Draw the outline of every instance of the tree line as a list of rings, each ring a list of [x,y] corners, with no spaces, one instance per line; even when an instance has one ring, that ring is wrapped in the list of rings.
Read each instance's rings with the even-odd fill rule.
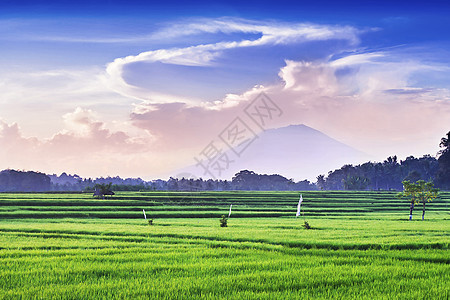
[[[296,182],[278,174],[258,174],[249,170],[243,170],[239,172],[230,180],[223,180],[184,178],[170,178],[166,180],[159,180],[145,181],[140,178],[101,177],[94,179],[84,179],[77,175],[70,175],[63,173],[59,176],[30,171],[4,170],[0,172],[0,192],[38,192],[51,191],[56,192],[60,191],[93,192],[96,186],[108,184],[112,191],[200,191],[233,190],[366,190],[403,190],[403,181],[416,182],[421,180],[434,182],[436,187],[445,190],[450,190],[450,131],[442,138],[440,144],[441,149],[437,159],[429,155],[425,155],[419,158],[411,156],[399,161],[397,156],[391,156],[382,162],[368,162],[358,165],[346,165],[325,175],[319,175],[315,183],[305,180]]]
[[[329,172],[327,177],[321,175],[317,177],[317,188],[324,190],[400,190],[403,188],[402,181],[407,180],[414,182],[419,180],[432,181],[436,178],[436,175],[439,168],[438,160],[428,155],[418,158],[411,156],[402,161],[398,161],[396,156],[389,157],[383,162],[369,162],[355,166],[351,165],[345,165],[339,169]]]
[[[383,162],[369,162],[355,166],[351,165],[345,165],[339,169],[329,172],[327,176],[323,175],[318,175],[316,184],[318,189],[327,190],[402,190],[403,186],[402,181],[408,181],[413,183],[421,180],[434,182],[439,189],[450,190],[450,130],[446,136],[442,138],[439,145],[442,149],[439,151],[437,159],[429,155],[425,155],[419,158],[411,156],[402,161],[398,161],[397,156],[390,156]]]
[[[43,173],[31,171],[26,172],[22,171],[12,170],[4,170],[0,172],[0,192],[39,192],[50,191],[52,188],[50,177]]]

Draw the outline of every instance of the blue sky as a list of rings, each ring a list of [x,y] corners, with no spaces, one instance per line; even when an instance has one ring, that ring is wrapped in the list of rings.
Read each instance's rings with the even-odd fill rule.
[[[288,111],[273,127],[303,123],[322,131],[381,160],[392,153],[404,157],[408,155],[436,154],[439,138],[445,134],[450,124],[449,106],[450,6],[446,1],[436,1],[404,3],[389,1],[321,1],[277,2],[245,1],[209,2],[205,1],[153,3],[146,1],[8,1],[0,2],[0,143],[2,154],[0,168],[37,169],[47,172],[67,171],[89,176],[121,173],[125,176],[160,176],[185,165],[230,121],[255,94],[262,91],[274,98]],[[105,166],[116,161],[127,161],[119,171]],[[94,169],[91,161],[105,160],[104,168]],[[47,161],[38,163],[35,158],[50,155]],[[410,138],[417,139],[417,145],[411,149]],[[96,144],[107,145],[107,154],[102,147]],[[87,163],[82,166],[78,163],[82,158]]]

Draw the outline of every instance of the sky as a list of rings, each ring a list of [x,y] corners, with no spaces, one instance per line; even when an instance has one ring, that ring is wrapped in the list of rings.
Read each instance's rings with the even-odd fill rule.
[[[450,5],[445,1],[403,3],[391,1],[295,1],[245,1],[200,1],[184,2],[170,1],[158,3],[147,1],[6,1],[0,3],[0,169],[34,170],[51,174],[65,172],[86,177],[110,176],[139,177],[146,179],[167,178],[177,170],[196,162],[196,158],[237,118],[243,118],[247,107],[262,94],[268,97],[283,113],[262,126],[251,127],[253,132],[295,124],[305,124],[369,155],[377,162],[396,154],[401,160],[408,156],[436,155],[440,139],[450,130]]]

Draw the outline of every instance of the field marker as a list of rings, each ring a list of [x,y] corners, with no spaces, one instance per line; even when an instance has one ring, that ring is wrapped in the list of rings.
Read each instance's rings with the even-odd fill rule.
[[[228,218],[230,218],[231,214],[232,204],[230,206]]]
[[[297,208],[296,218],[300,215],[301,205],[301,204],[303,200],[302,198],[302,194],[300,194],[300,197]]]
[[[147,220],[146,214],[144,209],[143,208],[143,212],[145,220]]]

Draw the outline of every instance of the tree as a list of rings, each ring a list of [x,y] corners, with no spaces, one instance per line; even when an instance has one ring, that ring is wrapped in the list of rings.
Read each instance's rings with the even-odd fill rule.
[[[343,179],[344,189],[347,190],[366,190],[370,182],[368,178],[360,176],[352,176],[348,175],[346,179]]]
[[[257,174],[255,172],[247,170],[241,170],[240,172],[236,173],[232,179],[232,183],[234,187],[238,190],[251,190],[250,186],[256,185],[255,184],[255,178]]]
[[[404,178],[404,181],[416,182],[421,179],[421,175],[418,171],[414,170],[412,171],[410,171],[408,175]]]
[[[274,174],[270,175],[266,174],[256,174],[255,172],[247,170],[243,170],[233,176],[231,184],[233,188],[237,190],[293,190],[297,184],[292,179],[288,179],[278,174]]]
[[[0,172],[0,192],[36,192],[51,191],[51,182],[50,177],[42,173],[30,171],[26,172],[22,171],[11,170],[7,169]]]
[[[423,207],[422,220],[424,220],[425,212],[425,208],[426,202],[430,202],[438,196],[439,189],[434,188],[434,184],[430,181],[431,182],[426,182],[423,180],[419,180],[415,183],[411,183],[410,181],[406,180],[402,182],[404,188],[403,192],[397,194],[398,198],[408,198],[410,201],[410,213],[409,220],[412,220],[412,215],[415,204],[423,203]]]
[[[107,184],[101,183],[103,184],[96,184],[95,187],[95,191],[93,196],[97,196],[98,198],[102,197],[104,200],[104,196],[107,195],[113,196],[115,193],[111,190],[112,184],[111,182]]]
[[[439,146],[445,148],[440,152],[450,151],[450,130],[447,134],[447,137],[444,137],[442,138],[440,143]]]
[[[439,145],[443,149],[439,151],[439,155],[438,162],[439,168],[436,177],[436,182],[438,186],[444,189],[450,189],[450,130],[447,134],[447,137],[443,137]]]

